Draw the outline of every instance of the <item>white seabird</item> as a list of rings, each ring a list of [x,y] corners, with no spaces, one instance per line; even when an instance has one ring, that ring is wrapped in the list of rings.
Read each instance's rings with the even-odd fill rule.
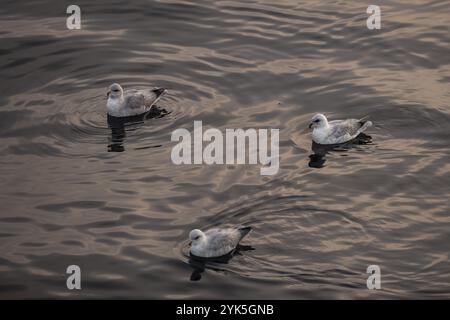
[[[124,117],[140,115],[148,112],[151,108],[161,97],[166,91],[164,88],[152,88],[140,90],[135,89],[124,91],[122,87],[117,83],[113,83],[109,88],[107,95],[107,113],[114,117]]]
[[[316,114],[309,125],[309,128],[313,128],[312,134],[312,138],[315,143],[324,145],[331,144],[339,144],[347,142],[357,137],[361,133],[363,132],[372,125],[372,121],[366,121],[363,119],[352,119],[328,121],[326,117],[322,114]]]
[[[215,258],[227,255],[235,250],[241,240],[251,231],[251,227],[241,227],[237,228],[214,228],[203,232],[199,229],[195,229],[190,232],[189,237],[191,241],[191,247],[190,251],[192,255],[204,258]]]

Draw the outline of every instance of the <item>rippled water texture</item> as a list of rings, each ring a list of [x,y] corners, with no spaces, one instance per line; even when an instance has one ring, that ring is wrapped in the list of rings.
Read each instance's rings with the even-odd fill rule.
[[[67,30],[65,2],[4,0],[1,5],[0,94],[0,298],[434,298],[450,298],[450,154],[449,150],[450,130],[450,5],[448,1],[382,1],[382,30],[367,30],[367,4],[360,1],[300,1],[296,0],[216,1],[111,1],[109,5],[93,1],[76,1],[82,12],[82,30]],[[275,176],[260,176],[260,165],[193,165],[175,166],[169,158],[174,145],[169,136],[177,127],[192,130],[194,120],[201,120],[206,128],[280,128],[280,170]],[[125,88],[155,85],[170,89],[157,105],[167,113],[109,129],[105,107],[106,89],[113,82],[120,82]],[[188,258],[188,232],[195,227],[205,228],[227,224],[251,225],[254,229],[242,242],[254,250],[243,250],[226,263],[194,264]],[[310,135],[304,130],[313,114],[321,112],[333,119],[368,116],[375,125],[368,130],[373,142],[324,152],[318,159],[312,156]],[[66,267],[75,264],[82,269],[82,290],[70,292],[66,287]],[[372,264],[381,266],[382,290],[371,291],[366,288],[366,267]]]

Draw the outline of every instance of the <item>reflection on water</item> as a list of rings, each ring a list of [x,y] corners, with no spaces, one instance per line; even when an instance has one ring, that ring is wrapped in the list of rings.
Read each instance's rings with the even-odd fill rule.
[[[311,167],[316,168],[323,168],[326,161],[325,155],[333,151],[337,152],[346,151],[350,149],[356,145],[360,145],[367,144],[371,142],[372,137],[364,133],[360,133],[356,138],[348,142],[342,144],[324,145],[318,144],[312,141],[311,149],[314,153],[309,155],[310,160],[308,164],[310,168]]]

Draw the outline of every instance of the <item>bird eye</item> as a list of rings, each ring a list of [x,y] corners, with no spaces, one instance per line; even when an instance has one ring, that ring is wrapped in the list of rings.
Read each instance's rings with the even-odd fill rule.
[[[193,239],[196,240],[197,240],[201,237],[199,236],[197,236]]]
[[[320,122],[320,119],[315,119],[317,120],[312,121],[316,123]]]
[[[118,89],[115,89],[111,91],[115,92],[118,92],[120,90]]]

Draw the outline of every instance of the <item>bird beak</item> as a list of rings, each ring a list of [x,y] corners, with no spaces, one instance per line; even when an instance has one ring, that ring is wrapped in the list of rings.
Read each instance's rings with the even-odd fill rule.
[[[109,98],[110,92],[111,91],[108,91],[106,97]]]
[[[308,129],[311,129],[313,124],[312,122],[311,122],[308,127],[310,128]]]

